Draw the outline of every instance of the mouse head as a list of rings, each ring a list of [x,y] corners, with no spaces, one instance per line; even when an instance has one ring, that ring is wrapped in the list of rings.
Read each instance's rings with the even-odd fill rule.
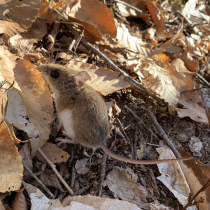
[[[78,72],[78,71],[68,69],[63,66],[54,64],[44,64],[46,65],[41,65],[41,68],[42,74],[44,78],[48,83],[52,91],[55,93],[58,91],[66,90],[71,89],[79,88],[83,86],[87,80],[91,80],[91,78],[89,74],[85,71]]]

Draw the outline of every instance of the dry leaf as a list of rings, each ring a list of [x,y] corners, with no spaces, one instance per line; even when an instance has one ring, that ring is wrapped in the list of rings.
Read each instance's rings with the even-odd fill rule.
[[[0,201],[0,210],[6,210],[6,209],[3,204],[1,200]]]
[[[0,150],[1,148],[0,155],[0,183],[1,189],[0,187],[0,192],[4,192],[8,191],[8,192],[12,191],[17,190],[20,188],[23,175],[23,170],[22,161],[14,142],[10,136],[8,129],[5,123],[0,124]]]
[[[150,0],[146,0],[145,3],[146,1],[146,5],[149,12],[151,16],[153,21],[155,24],[157,28],[158,33],[159,32],[162,32],[164,28],[164,21],[163,16],[160,11]]]
[[[151,21],[151,17],[150,16],[147,12],[147,9],[144,1],[134,0],[123,0],[123,2],[127,3],[137,8],[142,11],[142,13],[124,4],[117,2],[116,1],[116,5],[121,15],[125,16],[126,17],[133,17],[140,18],[149,25],[150,25]]]
[[[19,129],[25,131],[31,139],[31,143],[32,145],[34,141],[36,143],[40,139],[44,141],[46,141],[48,137],[47,135],[45,139],[42,133],[41,135],[40,132],[30,120],[29,120],[27,108],[23,100],[17,91],[13,88],[8,91],[9,101],[8,106],[8,110],[6,115],[6,119],[12,124]]]
[[[32,39],[38,41],[42,40],[42,39],[47,33],[47,25],[46,21],[41,19],[37,18],[35,21],[28,30],[27,32],[20,33],[21,36],[26,39]],[[44,2],[43,0],[42,2]]]
[[[9,39],[9,44],[15,48],[18,49],[18,56],[23,57],[26,53],[33,52],[33,46],[34,42],[33,41],[28,39],[24,39],[19,34],[14,36]]]
[[[35,138],[31,140],[32,157],[40,147],[46,142],[49,137],[50,132],[50,128],[49,124],[54,120],[53,114],[54,110],[52,104],[52,98],[48,87],[41,74],[33,64],[28,61],[24,60],[19,60],[16,65],[14,69],[15,80],[16,80],[20,88],[19,92],[27,108],[27,113],[31,122],[32,122],[38,131],[39,132]],[[30,134],[29,137],[33,137]]]
[[[210,96],[210,92],[208,88],[205,88],[200,90],[202,100],[205,105],[207,117],[208,117],[209,123],[210,125],[210,101],[209,100]]]
[[[75,165],[75,168],[78,174],[85,174],[89,172],[89,168],[86,167],[87,162],[88,158],[83,158],[85,159],[77,160],[77,161]]]
[[[171,39],[166,42],[159,47],[160,48],[164,48],[165,49],[169,47],[172,43],[174,43],[175,40],[179,37],[183,30],[183,21],[182,24],[179,30],[177,30],[177,31],[171,38]]]
[[[129,168],[125,169],[115,166],[112,170],[107,176],[105,181],[104,182],[103,186],[106,186],[112,191],[115,198],[121,198],[122,200],[126,200],[130,202],[134,203],[143,208],[148,208],[148,205],[144,202],[141,200],[146,200],[147,195],[147,191],[142,185],[137,182],[138,178],[138,176]]]
[[[15,0],[6,2],[9,7],[9,12],[6,14],[14,21],[12,22],[17,22],[20,26],[22,28],[26,30],[28,29],[35,20],[38,14],[38,11],[40,7],[40,0],[26,0],[22,1]]]
[[[13,207],[12,210],[27,210],[28,208],[26,200],[24,195],[23,192],[17,193],[19,192],[17,192],[14,199],[13,203]]]
[[[63,12],[64,12],[70,16],[75,16],[75,13],[79,10],[77,9],[81,8],[81,0],[62,0],[62,6],[64,7]]]
[[[131,202],[116,199],[104,198],[98,197],[96,196],[86,195],[84,196],[69,196],[66,198],[64,200],[62,204],[67,207],[70,203],[75,202],[76,202],[92,206],[96,209],[101,210],[105,210],[109,209],[114,210],[143,210],[136,205],[137,204],[129,203]]]
[[[7,36],[5,37],[10,37],[18,33],[18,32],[22,32],[25,30],[21,28],[20,27],[18,23],[6,21],[0,20],[0,32],[1,34],[5,34]]]
[[[5,93],[5,89],[1,88],[0,89],[0,124],[3,122],[7,111],[8,101],[8,96],[6,92]]]
[[[65,162],[69,159],[70,155],[62,149],[59,148],[54,144],[47,142],[41,147],[41,149],[43,152],[48,158],[52,163],[58,163]],[[38,153],[37,152],[36,156],[40,161],[45,162],[47,161]]]
[[[1,45],[0,48],[0,64],[1,68],[0,75],[0,82],[7,80],[6,81],[8,82],[3,86],[6,88],[8,88],[13,83],[14,79],[14,74],[13,70],[16,64],[16,62],[14,60],[14,55],[12,55],[9,51],[5,50]]]
[[[186,17],[193,23],[203,23],[203,20],[206,20],[208,23],[210,20],[210,19],[209,15],[205,14],[205,13],[200,11],[197,7],[198,3],[199,5],[199,0],[188,0],[186,4],[185,5],[184,9],[182,10],[182,14]]]
[[[187,204],[190,191],[189,187],[183,173],[179,164],[179,162],[173,162],[169,163],[165,163],[157,164],[158,167],[161,174],[162,175],[156,178],[161,181],[174,195],[179,201],[183,206]],[[165,147],[160,147],[156,149],[159,154],[159,159],[172,159],[176,158],[172,151],[169,148],[164,146]]]
[[[173,82],[174,85],[177,90],[181,92],[181,91],[190,90],[194,88],[194,84],[193,80],[195,76],[195,73],[191,72],[185,67],[184,62],[180,59],[176,59],[171,62],[171,66],[168,66],[167,69],[168,72],[170,77]]]
[[[32,206],[31,209],[42,210],[72,210],[67,208],[65,209],[64,209],[60,202],[59,198],[55,200],[48,199],[39,189],[31,185],[26,183],[23,180],[23,184],[30,197]]]
[[[81,209],[86,210],[98,210],[91,206],[82,204],[74,201],[66,205],[69,205],[64,207],[63,206],[60,201],[59,198],[55,200],[51,199],[48,199],[40,190],[33,186],[24,182],[23,183],[23,184],[29,195],[31,199],[32,208],[30,209],[43,210],[77,210]],[[136,210],[138,210],[137,208]]]
[[[190,54],[190,53],[185,52],[181,54],[175,54],[167,53],[168,56],[172,59],[180,58],[180,59],[184,61],[185,66],[191,71],[193,72],[197,72],[198,66],[199,66],[199,62],[193,58]]]
[[[92,25],[98,29],[103,36],[107,34],[108,35],[115,38],[116,36],[116,28],[113,17],[109,8],[102,4],[93,0],[81,0],[81,7],[78,7],[78,10],[73,17],[71,13],[70,14],[66,13],[70,16],[75,18],[79,20],[78,22],[84,25],[86,30],[90,33],[94,35],[94,34],[89,25]]]
[[[208,118],[205,107],[202,102],[201,95],[200,97],[199,91],[194,91],[189,93],[191,94],[189,96],[188,93],[182,93],[180,97],[178,103],[182,104],[185,107],[181,108],[176,108],[179,117],[182,118],[189,116],[192,119],[197,122],[201,122],[209,124],[208,123]]]
[[[122,111],[121,110],[117,105],[115,100],[111,100],[113,101],[106,102],[107,109],[109,118],[110,118],[110,122],[113,123],[114,121],[114,116],[116,115],[120,115],[118,114]]]
[[[57,177],[52,170],[48,169],[47,168],[44,172],[44,173],[41,174],[39,178],[42,183],[47,186],[51,187],[55,187],[57,189],[62,193],[65,191],[63,190],[61,185]]]
[[[202,166],[202,162],[198,160],[192,159],[191,159],[188,161],[180,162],[180,165],[187,181],[189,186],[193,196],[194,195],[195,195],[206,182],[209,179],[210,175],[210,166],[208,165]],[[208,186],[204,191],[199,194],[195,199],[195,201],[199,201],[201,197],[204,199],[204,203],[198,203],[197,205],[199,210],[209,209],[210,207],[210,189]],[[181,155],[187,157],[191,157],[189,154],[180,148],[179,147],[179,151]]]
[[[16,136],[14,132],[13,125],[11,124],[5,119],[4,121],[7,126],[9,132],[11,137],[13,140],[15,144],[18,144],[22,141],[20,140],[16,137]]]
[[[8,0],[0,3],[4,5],[0,8],[0,19],[3,21],[0,21],[0,31],[6,35],[7,37],[10,36],[17,34],[17,32],[23,32],[23,31],[28,29],[35,20],[38,14],[38,12],[40,5],[41,0],[26,0],[22,1],[16,0]],[[9,20],[9,21],[6,20],[10,19]]]
[[[32,172],[33,170],[33,166],[31,157],[30,152],[29,145],[27,142],[26,145],[25,143],[19,152],[21,156],[22,161],[24,166],[27,166]],[[28,174],[30,173],[26,170],[24,170],[24,176],[30,175]]]
[[[137,72],[140,76],[142,80],[143,85],[148,88],[148,92],[149,91],[154,94],[154,93],[159,95],[159,97],[163,99],[171,105],[175,105],[178,101],[179,93],[174,86],[170,77],[166,69],[166,65],[160,61],[156,61],[146,60],[147,61],[142,61],[142,63]]]
[[[7,192],[5,193],[0,193],[0,200],[3,200],[7,195],[11,195],[11,192]]]
[[[127,27],[123,24],[121,24],[121,25],[117,27],[117,35],[116,39],[117,39],[119,45],[121,45],[126,48],[132,51],[137,53],[137,52],[141,54],[141,56],[145,55],[149,55],[151,50],[145,47],[145,43],[140,39],[136,37],[132,36],[131,35],[129,32]]]
[[[129,87],[130,85],[124,78],[120,77],[119,78],[119,73],[115,72],[110,69],[106,69],[99,67],[86,63],[79,62],[72,60],[71,59],[70,64],[67,65],[67,68],[71,68],[72,70],[83,71],[87,71],[89,74],[91,78],[91,81],[87,81],[86,84],[87,84],[97,91],[103,94],[104,95],[110,94],[120,89]]]

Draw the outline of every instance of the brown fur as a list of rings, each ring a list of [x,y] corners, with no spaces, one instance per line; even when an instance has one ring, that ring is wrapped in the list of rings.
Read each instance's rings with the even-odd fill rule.
[[[63,66],[52,64],[54,65],[48,65],[48,75],[50,75],[52,71],[57,70],[60,74],[59,78],[55,79],[49,76],[49,83],[53,85],[61,94],[56,102],[56,108],[58,113],[67,109],[70,109],[72,112],[73,128],[75,132],[75,137],[74,142],[91,148],[95,148],[99,147],[99,145],[105,141],[109,131],[109,124],[108,120],[107,109],[104,101],[100,95],[92,88],[86,84],[82,87],[78,88],[72,88],[64,89],[64,81],[65,81],[72,76],[78,74],[78,71],[71,71],[62,67]]]
[[[94,90],[89,86],[83,83],[88,77],[86,74],[81,80],[81,75],[77,76],[79,72],[71,70],[59,65],[52,64],[50,65],[43,65],[42,68],[43,76],[47,81],[52,89],[55,93],[55,99],[56,107],[58,114],[65,110],[70,110],[72,114],[73,128],[75,135],[75,139],[72,139],[74,143],[78,143],[82,145],[87,147],[94,148],[100,147],[104,150],[106,154],[118,160],[135,164],[155,164],[169,162],[173,162],[182,160],[186,160],[190,159],[189,157],[185,158],[172,159],[154,160],[135,160],[116,155],[104,146],[105,141],[109,131],[109,125],[107,111],[105,104],[101,96]],[[56,70],[60,73],[60,77],[56,79],[50,76],[51,72]],[[65,83],[68,81],[73,81],[72,77],[79,79],[76,83],[76,88],[68,88],[73,87],[71,83]],[[72,141],[68,140],[67,141],[72,143]]]

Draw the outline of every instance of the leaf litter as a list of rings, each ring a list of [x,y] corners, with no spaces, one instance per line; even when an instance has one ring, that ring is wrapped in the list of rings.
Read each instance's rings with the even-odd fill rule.
[[[2,179],[1,191],[4,193],[20,189],[22,182],[28,194],[18,192],[20,196],[15,199],[15,205],[29,195],[31,203],[30,209],[127,209],[172,209],[181,208],[190,201],[188,209],[209,209],[209,191],[208,187],[191,202],[190,191],[194,196],[209,179],[209,116],[208,89],[209,85],[207,77],[209,69],[208,58],[209,43],[206,37],[210,35],[209,25],[201,22],[210,18],[209,6],[203,1],[188,1],[182,10],[180,6],[158,1],[104,1],[83,0],[69,1],[60,0],[58,1],[9,1],[2,3],[0,27],[1,35],[0,83],[1,121],[6,120],[1,123],[2,157],[0,162],[2,174],[6,174]],[[158,166],[140,166],[117,162],[108,157],[107,164],[103,162],[102,155],[99,150],[93,152],[78,145],[62,145],[57,147],[54,141],[57,136],[66,136],[57,130],[58,125],[56,109],[54,111],[53,96],[39,70],[39,65],[51,62],[59,63],[77,71],[86,70],[92,79],[86,83],[103,96],[107,104],[111,130],[107,144],[115,153],[132,158],[154,159],[175,157],[168,147],[161,147],[162,134],[158,133],[149,116],[145,113],[144,106],[149,107],[154,112],[158,122],[175,146],[181,146],[186,152],[179,150],[183,156],[190,156],[188,152],[202,161],[204,173],[201,169],[201,161],[197,167],[194,159],[183,162],[158,164]],[[132,86],[131,79],[139,82],[149,92],[150,96],[155,96],[165,100],[170,105],[161,106],[144,92],[144,89]],[[99,55],[92,55],[90,49],[81,37],[93,44],[113,62],[108,63]],[[25,169],[23,175],[23,167],[30,169],[40,180],[39,184],[32,180],[31,174]],[[129,79],[121,76],[115,69],[115,64],[128,74]],[[87,194],[98,195],[98,186],[102,186],[102,196],[107,198],[94,197]],[[30,143],[14,145],[19,139],[24,140],[30,139]],[[64,187],[72,194],[68,186],[72,188],[75,196],[68,197]],[[75,29],[81,36],[71,35]],[[46,35],[53,35],[53,40],[49,41]],[[53,196],[60,199],[49,199],[45,196]],[[55,21],[59,24],[59,28],[55,30]],[[70,44],[75,41],[76,45],[72,48]],[[159,156],[155,147],[162,152]],[[40,147],[45,156],[40,154]],[[126,109],[125,105],[129,107],[131,112]],[[178,8],[179,12],[175,12],[174,8]],[[101,168],[105,165],[105,173]],[[46,195],[41,192],[45,188]],[[4,124],[8,121],[9,128]],[[23,176],[26,183],[21,181]],[[180,130],[178,125],[183,125]],[[27,183],[34,184],[37,188]],[[22,208],[27,208],[24,203]],[[69,24],[69,20],[74,23]]]

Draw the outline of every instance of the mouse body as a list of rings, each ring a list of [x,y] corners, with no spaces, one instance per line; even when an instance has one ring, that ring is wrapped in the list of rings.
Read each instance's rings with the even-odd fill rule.
[[[131,159],[117,155],[111,151],[105,146],[105,142],[109,132],[109,124],[107,110],[105,103],[102,97],[91,87],[84,83],[88,80],[91,80],[90,75],[85,71],[77,72],[79,71],[72,70],[60,65],[54,64],[46,64],[41,66],[42,75],[49,85],[51,90],[55,93],[55,104],[58,115],[59,123],[59,128],[63,127],[66,134],[69,139],[58,138],[58,141],[65,143],[77,143],[90,148],[102,148],[106,154],[114,158],[122,161],[131,163],[136,164],[154,164],[167,162],[171,162],[191,159],[189,158],[184,158],[161,160],[137,160]]]

